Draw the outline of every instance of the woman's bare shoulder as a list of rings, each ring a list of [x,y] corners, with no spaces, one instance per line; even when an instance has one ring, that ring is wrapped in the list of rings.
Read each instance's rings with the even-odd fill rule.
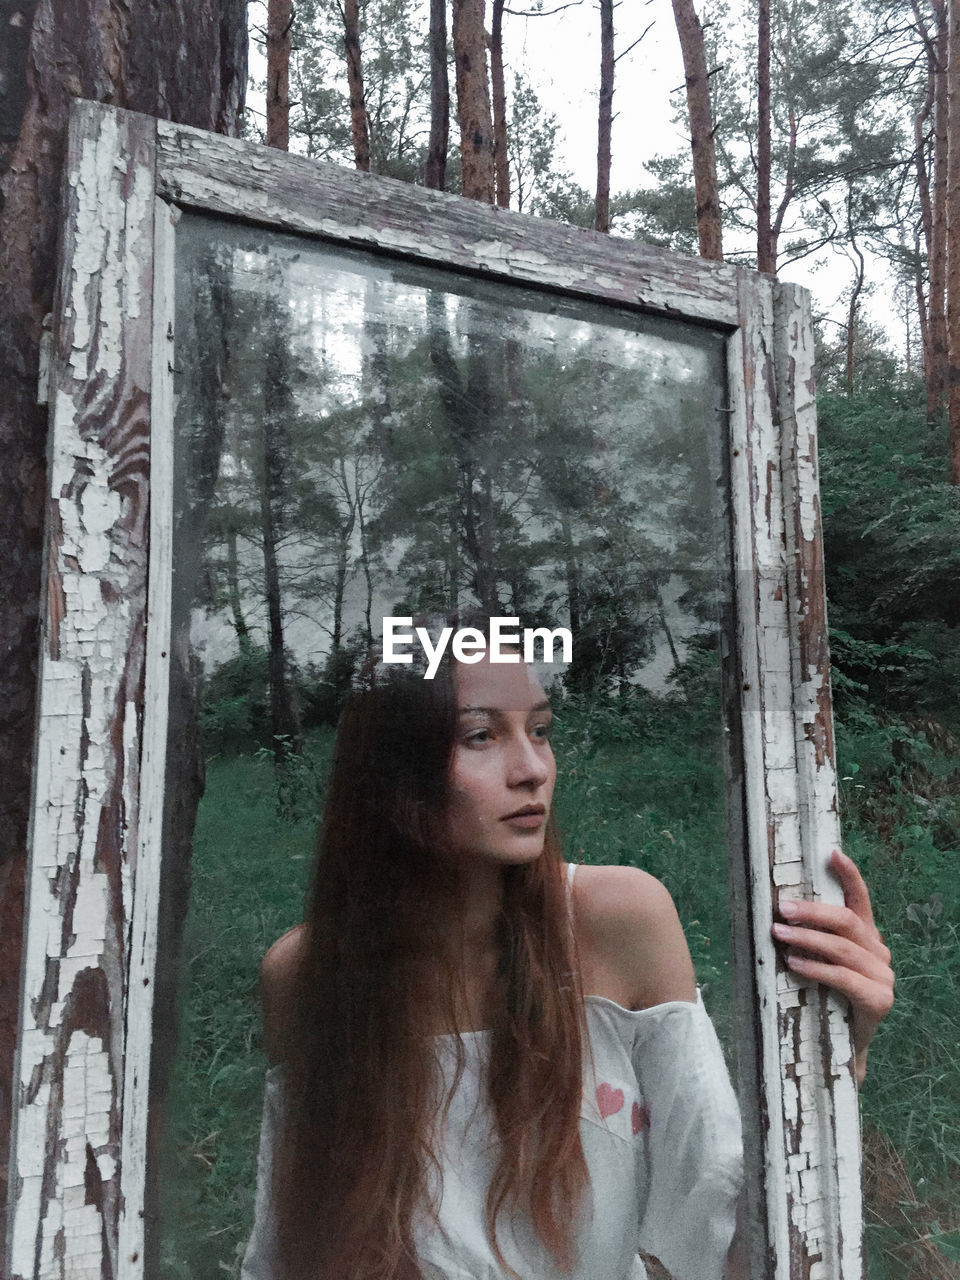
[[[694,971],[680,921],[669,890],[656,878],[638,868],[622,866],[585,866],[578,867],[573,884],[574,921],[586,993],[604,995],[630,1008],[643,1008],[673,1000],[694,1000],[696,995]]]
[[[305,948],[305,926],[301,924],[289,930],[272,944],[265,954],[260,966],[260,997],[264,1026],[266,1052],[271,1062],[276,1063],[285,1059],[294,977]]]

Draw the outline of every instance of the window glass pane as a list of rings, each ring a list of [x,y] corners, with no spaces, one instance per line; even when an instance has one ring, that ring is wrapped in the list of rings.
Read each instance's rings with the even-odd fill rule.
[[[725,353],[723,336],[711,330],[185,214],[177,232],[177,380],[174,647],[197,681],[196,705],[187,679],[174,686],[168,780],[177,776],[195,710],[202,730],[207,780],[193,839],[192,890],[182,949],[179,1046],[172,1070],[161,1178],[163,1276],[205,1278],[233,1268],[249,1228],[263,1071],[256,993],[258,960],[271,942],[300,919],[337,714],[362,656],[380,637],[384,619],[476,606],[529,627],[569,628],[573,660],[543,667],[556,715],[557,811],[568,860],[638,864],[664,880],[676,899],[708,1006],[724,1038],[731,1035],[718,631],[731,588],[724,509]],[[185,906],[186,856],[166,876],[163,945],[176,947]],[[173,845],[178,821],[174,785],[166,817]]]

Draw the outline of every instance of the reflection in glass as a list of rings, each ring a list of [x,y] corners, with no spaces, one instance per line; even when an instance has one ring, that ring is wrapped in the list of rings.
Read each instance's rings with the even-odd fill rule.
[[[257,965],[267,945],[299,919],[336,716],[359,658],[381,634],[382,619],[473,605],[532,625],[567,626],[574,633],[573,662],[556,674],[558,814],[570,861],[635,862],[666,881],[678,904],[705,996],[722,1036],[730,1033],[726,930],[727,897],[716,636],[728,574],[722,519],[724,352],[722,336],[709,330],[185,215],[178,230],[174,651],[196,679],[207,774],[193,842],[192,893],[181,962],[180,1041],[165,1112],[166,1139],[160,1174],[162,1276],[199,1278],[236,1270],[249,1226],[264,1059],[258,1048]],[[185,681],[173,704],[168,789],[186,755],[195,708]],[[186,901],[186,874],[165,889],[166,945],[175,946]],[[168,799],[168,841],[177,837]]]

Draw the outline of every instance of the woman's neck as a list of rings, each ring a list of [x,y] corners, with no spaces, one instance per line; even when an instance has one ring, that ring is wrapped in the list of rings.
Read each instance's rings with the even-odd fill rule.
[[[502,904],[503,888],[502,869],[494,865],[480,864],[467,868],[461,888],[464,906],[459,918],[452,922],[450,938],[453,951],[452,958],[460,994],[457,1011],[458,1030],[482,1030],[490,1025],[496,996],[499,961],[498,922]]]
[[[462,952],[465,963],[469,966],[471,959],[480,957],[497,948],[497,924],[501,910],[503,897],[503,873],[499,866],[482,863],[470,866],[465,870],[462,885],[462,901],[464,905],[454,936]]]

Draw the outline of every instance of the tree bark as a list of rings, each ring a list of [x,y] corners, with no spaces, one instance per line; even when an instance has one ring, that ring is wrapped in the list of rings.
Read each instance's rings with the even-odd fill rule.
[[[268,662],[271,727],[274,755],[278,761],[302,750],[302,732],[291,686],[286,646],[278,550],[283,536],[286,516],[288,436],[287,427],[294,411],[291,383],[290,335],[285,301],[279,291],[265,300],[269,308],[267,320],[267,348],[264,377],[264,407],[262,427],[262,470],[260,499],[265,591],[268,619]]]
[[[919,318],[920,337],[923,359],[925,380],[928,388],[930,375],[929,367],[930,351],[930,345],[928,329],[928,305],[924,290],[924,276],[918,238],[915,245],[914,264],[914,283],[917,313]]]
[[[267,23],[267,82],[266,111],[267,115],[266,144],[281,150],[289,150],[289,85],[292,13],[292,0],[269,0]]]
[[[948,99],[948,131],[950,142],[948,150],[946,212],[946,262],[949,446],[949,475],[951,484],[960,485],[960,0],[949,0],[948,19],[947,91]]]
[[[461,147],[462,175],[462,195],[494,204],[495,190],[493,129],[486,55],[486,37],[484,27],[484,0],[453,0],[453,34]]]
[[[613,0],[600,0],[601,40],[601,58],[598,118],[597,181],[595,205],[595,230],[610,233],[610,198],[612,111],[615,69]]]
[[[703,31],[692,0],[672,0],[675,19],[683,58],[690,125],[696,199],[696,212],[700,254],[703,258],[719,261],[723,259],[721,219],[712,115]]]
[[[502,32],[503,15],[505,0],[493,0],[490,48],[494,137],[494,154],[496,202],[499,207],[510,207],[510,179],[509,168]]]
[[[924,245],[926,252],[928,269],[932,261],[933,221],[927,153],[924,131],[926,122],[932,112],[934,88],[932,70],[929,74],[929,89],[926,105],[914,116],[914,156]],[[919,231],[915,231],[916,277],[916,294],[921,335],[925,386],[927,398],[927,420],[935,416],[932,355],[929,339],[929,318],[928,303],[924,290],[921,276]]]
[[[859,298],[863,288],[865,277],[865,257],[856,240],[852,203],[852,192],[848,191],[846,206],[848,239],[856,261],[856,272],[848,307],[848,320],[846,338],[845,381],[847,396],[852,395],[854,383],[854,364],[856,329]]]
[[[466,374],[463,378],[451,348],[449,333],[440,294],[430,294],[427,303],[428,330],[431,364],[438,381],[440,399],[449,435],[451,449],[457,460],[457,493],[450,509],[449,567],[451,607],[457,607],[457,587],[463,569],[469,566],[470,583],[480,607],[492,617],[501,613],[497,584],[495,515],[489,466],[491,443],[492,402],[495,390],[489,367],[496,362],[488,345],[480,342],[475,335],[469,336]]]
[[[239,584],[239,573],[237,543],[237,530],[231,523],[226,530],[227,560],[227,579],[228,599],[233,621],[233,625],[241,653],[250,649],[249,629],[243,614],[241,594]]]
[[[776,275],[776,253],[771,222],[771,129],[770,0],[759,0],[758,17],[758,79],[757,202],[757,271]]]
[[[918,291],[919,316],[921,328],[928,421],[937,419],[946,399],[947,361],[946,312],[946,202],[948,141],[947,66],[947,26],[945,0],[931,0],[933,31],[929,30],[918,0],[911,0],[916,28],[924,44],[927,62],[927,95],[914,120],[915,162],[929,285],[926,298]],[[932,143],[927,136],[927,124],[932,118]]]
[[[948,56],[948,27],[945,0],[931,0],[935,22],[934,65],[934,93],[933,114],[934,120],[931,242],[928,248],[929,272],[928,307],[928,326],[930,346],[930,380],[928,388],[928,417],[932,420],[938,416],[947,400],[947,376],[948,354],[946,304],[947,236],[947,194],[949,157],[947,78]],[[960,123],[955,116],[949,121],[949,127],[956,128]]]
[[[6,25],[0,51],[4,104],[0,127],[0,342],[0,445],[7,460],[0,476],[0,767],[4,781],[0,813],[0,1112],[0,1204],[6,1205],[6,1158],[18,1006],[27,827],[34,728],[42,534],[45,507],[47,410],[37,403],[39,352],[45,317],[52,311],[66,119],[70,96],[81,96],[223,133],[237,134],[246,84],[245,0],[131,0],[121,7],[106,0],[45,0],[38,2],[17,5],[20,23]]]
[[[431,0],[429,33],[431,88],[431,121],[427,156],[425,166],[425,184],[429,189],[443,190],[445,185],[449,130],[449,92],[447,51],[446,0]]]
[[[347,69],[352,134],[356,169],[366,172],[370,171],[370,144],[363,82],[359,28],[359,0],[344,0],[343,15],[345,53]]]

